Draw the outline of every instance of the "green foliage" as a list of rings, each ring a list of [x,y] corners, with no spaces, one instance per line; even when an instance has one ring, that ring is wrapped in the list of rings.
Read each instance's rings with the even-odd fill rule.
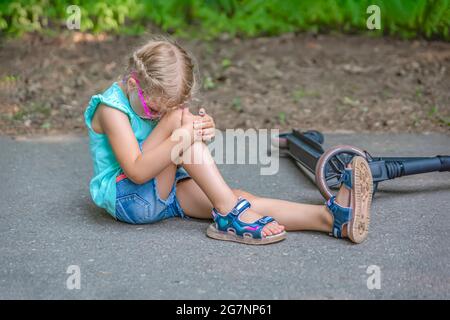
[[[436,120],[441,123],[445,125],[450,126],[450,119],[449,117],[445,117],[441,115],[437,106],[433,106],[429,112],[428,116],[432,119]]]
[[[230,67],[232,63],[230,62],[232,61],[227,58],[225,58],[223,59],[221,64],[223,69],[226,69]]]
[[[278,119],[280,124],[283,125],[287,124],[286,123],[286,113],[284,112],[280,112],[278,115]]]
[[[2,3],[0,13],[0,30],[6,29],[12,33],[21,34],[25,32],[39,31],[46,26],[48,22],[47,17],[43,8],[47,5],[47,1],[41,1],[35,0],[33,1],[28,1],[24,3],[18,1]]]
[[[450,39],[449,29],[450,25],[450,0],[265,0],[112,0],[98,1],[76,0],[24,0],[20,1],[0,1],[0,30],[9,34],[19,35],[25,32],[42,32],[45,27],[64,27],[68,14],[66,10],[69,5],[78,5],[81,9],[81,30],[95,32],[111,32],[131,34],[143,32],[146,24],[151,23],[158,26],[164,31],[182,36],[192,35],[203,38],[210,39],[225,34],[232,36],[243,36],[276,35],[281,33],[301,31],[322,32],[336,30],[344,32],[360,32],[395,35],[407,38],[422,36],[428,38]],[[381,30],[369,31],[366,26],[367,6],[377,4],[381,10]]]
[[[216,88],[216,84],[215,83],[211,77],[208,76],[204,78],[203,84],[203,88],[206,90],[210,90]]]
[[[240,112],[243,110],[242,106],[242,102],[240,97],[235,97],[234,99],[233,97],[232,104],[232,108],[237,111]]]

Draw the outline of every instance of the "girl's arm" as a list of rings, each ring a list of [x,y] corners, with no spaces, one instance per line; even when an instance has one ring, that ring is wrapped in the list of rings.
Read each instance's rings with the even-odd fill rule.
[[[127,115],[116,109],[100,105],[98,108],[99,116],[99,122],[104,132],[107,136],[117,160],[125,174],[130,180],[137,184],[143,184],[156,176],[172,162],[171,155],[173,148],[180,143],[178,139],[170,139],[173,137],[179,137],[179,134],[174,136],[175,130],[171,136],[154,148],[151,152],[141,153],[139,146],[131,127]],[[194,139],[194,134],[193,125],[194,117],[186,108],[183,112],[182,122],[180,129],[187,130],[182,132],[189,134],[190,144],[183,144],[182,149],[183,153],[193,143]]]

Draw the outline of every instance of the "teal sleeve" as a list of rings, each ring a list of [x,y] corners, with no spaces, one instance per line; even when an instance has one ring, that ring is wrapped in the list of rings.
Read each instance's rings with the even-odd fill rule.
[[[120,101],[114,99],[114,95],[110,96],[111,97],[106,97],[102,94],[98,94],[91,97],[89,104],[84,114],[85,122],[86,126],[91,130],[92,130],[91,122],[97,108],[101,104],[114,108],[126,114],[131,122],[131,118],[127,109]]]

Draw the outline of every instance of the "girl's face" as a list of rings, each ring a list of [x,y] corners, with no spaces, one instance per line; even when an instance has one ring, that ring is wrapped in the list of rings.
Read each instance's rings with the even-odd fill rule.
[[[162,115],[161,111],[161,107],[159,106],[146,95],[142,89],[138,81],[135,77],[131,76],[128,81],[128,88],[129,94],[130,104],[134,110],[141,118],[146,119],[152,120],[159,119]]]

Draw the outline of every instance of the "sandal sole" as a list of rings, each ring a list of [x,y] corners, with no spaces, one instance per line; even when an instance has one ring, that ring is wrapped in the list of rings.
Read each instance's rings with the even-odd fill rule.
[[[352,160],[352,166],[354,174],[353,177],[353,187],[351,199],[352,203],[351,203],[354,213],[350,222],[348,233],[350,240],[356,243],[362,243],[367,238],[369,229],[371,204],[373,191],[373,181],[371,171],[367,161],[363,158],[358,156]]]
[[[287,234],[286,231],[276,235],[269,236],[259,239],[254,239],[249,237],[247,238],[241,237],[228,232],[224,232],[217,230],[214,223],[208,227],[206,232],[207,236],[214,239],[226,241],[231,241],[251,245],[264,245],[279,242],[285,239]]]

